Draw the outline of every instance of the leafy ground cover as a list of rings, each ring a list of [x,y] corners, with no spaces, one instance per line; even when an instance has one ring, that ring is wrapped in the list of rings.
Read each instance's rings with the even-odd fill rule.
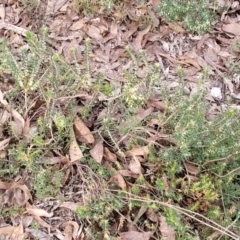
[[[122,240],[137,239],[141,240],[156,239],[239,239],[240,234],[239,175],[240,166],[239,115],[239,58],[240,46],[239,1],[163,1],[122,1],[68,0],[50,1],[21,0],[12,1],[0,6],[1,27],[0,52],[0,194],[0,239],[111,239]]]

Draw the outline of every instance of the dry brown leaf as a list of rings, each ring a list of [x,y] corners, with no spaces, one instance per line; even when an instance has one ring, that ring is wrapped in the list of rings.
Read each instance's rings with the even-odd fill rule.
[[[198,63],[196,59],[195,61],[195,59],[183,56],[184,57],[180,57],[180,59],[186,63],[188,63],[194,66],[199,70],[201,70],[201,68]]]
[[[141,49],[142,49],[143,45],[142,47],[142,42],[144,35],[148,33],[151,27],[151,23],[147,28],[141,31],[139,31],[135,39],[133,40],[132,45],[134,50],[137,51]]]
[[[115,171],[114,175],[110,180],[111,183],[112,181],[116,183],[117,185],[123,189],[126,189],[127,186],[125,181],[121,174],[119,172]]]
[[[90,150],[90,154],[93,158],[97,162],[101,164],[103,156],[103,140],[101,139],[102,140],[97,140],[95,146],[94,145],[93,149]]]
[[[66,0],[56,0],[58,1],[54,1],[54,4],[53,13],[55,13],[68,1]]]
[[[26,210],[29,214],[35,215],[33,216],[44,217],[51,217],[53,216],[53,212],[48,213],[48,212],[43,209],[35,208],[35,206],[28,204],[27,203]]]
[[[166,218],[163,216],[162,216],[158,219],[160,220],[160,224],[159,229],[163,237],[164,239],[164,237],[168,240],[174,240],[176,239],[176,235],[174,229],[167,224],[166,222]]]
[[[138,174],[134,174],[134,173],[127,169],[122,169],[124,170],[118,170],[118,171],[122,176],[127,177],[138,178],[139,175]]]
[[[87,21],[83,18],[81,19],[76,22],[74,22],[70,28],[70,30],[74,31],[79,30],[83,28],[86,22]]]
[[[0,181],[2,189],[7,189],[9,190],[5,192],[3,196],[4,196],[4,202],[9,204],[10,205],[15,205],[24,206],[30,199],[32,202],[32,197],[30,192],[27,186],[25,185],[23,185],[18,182],[13,182],[10,184],[5,183]]]
[[[144,146],[140,147],[137,147],[133,148],[125,153],[125,156],[129,157],[136,156],[142,156],[146,157],[149,153],[149,151],[148,146]]]
[[[93,25],[88,25],[87,27],[86,25],[85,31],[88,36],[93,39],[99,42],[102,42],[103,41],[103,37],[102,36],[99,28]]]
[[[48,228],[49,229],[53,227],[46,222],[39,216],[34,216],[34,220],[43,227],[46,228]]]
[[[149,208],[146,213],[147,218],[153,222],[157,223],[159,220],[159,216],[158,215],[153,209]]]
[[[7,111],[5,109],[3,113],[1,113],[1,117],[0,122],[2,125],[8,121],[11,116],[11,114]]]
[[[77,207],[82,205],[82,203],[68,202],[64,202],[59,206],[61,207],[69,209],[75,212],[76,212],[77,208]]]
[[[83,155],[81,150],[79,146],[78,145],[77,141],[74,138],[70,145],[69,152],[71,162],[80,161],[82,159]]]
[[[93,149],[90,150],[90,154],[96,162],[97,162],[101,164],[103,156],[103,140],[101,139],[102,140],[97,140],[95,146],[94,145]]]
[[[75,53],[74,53],[77,59],[79,59],[81,56],[81,50],[79,44],[79,38],[78,40],[74,39],[71,42],[64,44],[63,51],[64,56],[66,61],[69,63],[70,63],[75,59],[73,53],[72,54],[72,49],[75,49]]]
[[[195,176],[199,173],[199,169],[196,164],[195,164],[192,162],[185,160],[184,163],[184,165],[186,169],[187,173],[189,173]]]
[[[18,1],[19,0],[9,0],[7,1],[9,5],[12,5]]]
[[[14,239],[20,240],[25,239],[24,236],[24,231],[22,221],[20,221],[20,223],[14,230],[11,236],[13,240]]]
[[[228,33],[230,33],[236,36],[240,36],[240,23],[229,23],[231,24],[226,24],[222,26],[222,30]]]
[[[137,30],[139,25],[137,22],[133,22],[130,26],[130,29],[123,33],[122,38],[123,41],[125,41],[129,39]]]
[[[169,28],[173,30],[178,33],[185,33],[185,31],[179,24],[172,22],[174,23],[168,23]]]
[[[133,231],[130,231],[126,232],[119,233],[120,237],[121,235],[122,240],[148,240],[153,236],[153,232],[141,232]]]
[[[104,147],[104,157],[105,159],[114,163],[117,161],[117,157],[116,154],[112,153],[107,147]]]
[[[1,5],[0,8],[0,17],[3,21],[5,18],[5,9],[3,5]]]
[[[11,226],[7,226],[5,227],[1,227],[0,230],[0,236],[5,235],[3,236],[8,235],[12,235],[12,234],[16,227]]]
[[[208,67],[208,63],[200,56],[198,56],[197,59],[198,64],[203,68],[206,67]]]
[[[220,56],[226,58],[230,56],[230,53],[225,51],[219,51],[218,54]]]
[[[76,117],[74,120],[74,129],[75,135],[78,141],[85,143],[89,143],[90,144],[95,142],[95,140],[92,134],[88,128],[84,123],[79,117]]]
[[[67,221],[69,222],[66,222],[62,224],[61,225],[62,228],[64,228],[65,237],[67,237],[64,239],[68,240],[72,240],[72,238],[75,239],[77,238],[78,230],[79,230],[79,226],[77,222],[71,221]]]
[[[184,62],[185,61],[180,61],[176,59],[171,57],[169,54],[165,54],[161,52],[157,52],[157,54],[158,54],[169,59],[170,61],[177,64],[181,64],[189,66],[189,64]]]
[[[10,140],[12,139],[10,137],[1,141],[0,142],[0,150],[1,150],[5,149],[8,145]]]
[[[142,174],[142,169],[141,164],[137,158],[136,156],[133,156],[131,160],[130,159],[129,167],[128,165],[129,170],[135,174]]]

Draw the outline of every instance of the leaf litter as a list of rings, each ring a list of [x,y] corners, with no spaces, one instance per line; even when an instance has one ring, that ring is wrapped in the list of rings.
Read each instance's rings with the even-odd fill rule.
[[[62,0],[57,2],[48,1],[45,11],[48,20],[46,24],[50,32],[51,40],[56,41],[54,45],[57,50],[63,54],[67,62],[74,63],[70,48],[77,47],[77,60],[81,63],[84,46],[83,40],[87,37],[91,38],[92,49],[93,73],[94,77],[99,69],[105,69],[110,82],[117,78],[121,79],[121,73],[129,59],[124,47],[129,44],[136,51],[144,48],[152,57],[152,61],[160,61],[164,75],[169,79],[169,87],[177,74],[174,66],[181,65],[186,73],[186,79],[194,82],[193,77],[206,66],[210,66],[211,77],[218,76],[223,72],[229,72],[225,64],[228,58],[233,56],[230,49],[235,40],[239,40],[239,23],[234,19],[228,20],[227,16],[223,15],[216,32],[212,32],[200,38],[195,38],[189,35],[179,23],[162,23],[160,18],[152,9],[150,10],[151,24],[143,26],[141,20],[146,13],[146,5],[140,5],[139,10],[131,1],[127,2],[125,15],[117,8],[113,10],[112,19],[101,15],[88,18],[79,16],[70,2]],[[96,162],[103,165],[108,162],[114,172],[111,182],[115,182],[122,190],[129,187],[125,177],[137,178],[146,172],[142,159],[148,161],[149,153],[149,146],[138,146],[125,152],[125,157],[129,158],[121,170],[116,170],[114,164],[121,160],[121,156],[105,144],[104,140],[97,139],[92,131],[80,117],[75,117],[73,122],[74,134],[69,146],[69,152],[70,162],[66,155],[52,157],[51,164],[56,165],[64,162],[66,166],[72,163],[71,174],[67,174],[66,184],[71,175],[82,177],[79,163],[84,155],[79,145],[83,143],[87,145],[90,154]],[[62,209],[69,209],[73,213],[67,216],[70,221],[65,221],[64,217],[67,212],[63,210],[63,217],[59,217],[58,224],[44,221],[41,217],[52,219],[59,210],[49,211],[49,203],[33,198],[27,182],[0,182],[1,198],[0,204],[23,206],[28,214],[32,216],[44,228],[56,227],[55,236],[59,239],[78,239],[79,224],[74,221],[74,214],[82,199],[75,199],[68,185],[65,198],[60,207]],[[26,35],[26,25],[30,29],[37,26],[36,21],[30,14],[28,23],[24,23],[24,10],[17,1],[10,1],[7,11],[2,5],[0,9],[0,28],[7,37],[10,30],[15,34],[14,41],[10,41],[12,45],[20,47],[25,44],[20,38]],[[1,108],[4,107],[4,114],[1,114],[1,124],[8,122],[12,125],[15,137],[21,136],[22,132],[32,125],[33,121],[26,119],[23,114],[14,109],[4,98],[4,91],[1,86],[0,96]],[[14,226],[0,226],[0,234],[8,237],[22,239],[29,234],[39,239],[49,239],[49,234],[45,231],[24,227],[21,220]],[[176,238],[174,229],[166,223],[165,217],[157,214],[148,209],[145,214],[151,221],[159,223],[159,230],[164,237],[170,240]],[[155,111],[163,111],[166,107],[159,98],[151,98],[147,106],[151,108],[146,110],[146,114],[134,116],[136,122],[141,122]],[[118,239],[126,240],[143,239],[151,239],[154,233],[150,231],[144,232],[130,230],[120,232]],[[223,78],[223,83],[231,96],[239,99],[239,89],[236,82],[231,78]],[[195,176],[199,170],[191,161],[186,161],[184,165],[188,174]],[[14,137],[10,136],[0,139],[0,151],[7,149]],[[211,86],[211,95],[216,98],[222,99],[219,87]],[[230,4],[232,12],[237,11],[238,7],[237,1]],[[166,188],[170,185],[166,176],[161,176]],[[154,7],[158,4],[158,0],[148,1],[148,5]],[[82,181],[78,181],[71,187],[76,187]],[[230,2],[218,0],[219,4]],[[156,122],[151,118],[154,127]],[[144,76],[144,71],[138,73]],[[174,144],[176,140],[169,140]],[[162,138],[167,137],[163,133]]]

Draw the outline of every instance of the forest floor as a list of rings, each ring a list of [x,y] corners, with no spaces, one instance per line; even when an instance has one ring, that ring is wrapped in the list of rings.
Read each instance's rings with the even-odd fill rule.
[[[64,0],[33,1],[3,0],[0,4],[0,36],[4,38],[16,61],[8,60],[9,52],[1,44],[0,113],[0,239],[68,239],[114,239],[118,240],[179,239],[239,239],[240,233],[238,215],[240,189],[234,184],[236,194],[227,202],[221,182],[237,181],[239,163],[220,172],[207,173],[215,167],[205,166],[225,157],[225,166],[231,160],[228,154],[199,161],[188,157],[178,160],[176,156],[167,163],[170,152],[164,155],[165,150],[178,148],[180,142],[173,133],[174,124],[171,120],[181,121],[174,116],[180,111],[163,99],[162,81],[171,96],[184,81],[182,96],[191,96],[199,90],[199,79],[205,79],[204,97],[208,106],[203,115],[206,123],[229,107],[239,111],[240,87],[240,6],[239,1],[216,1],[227,6],[227,11],[219,12],[211,30],[201,36],[187,30],[181,22],[166,22],[156,10],[159,0],[151,0],[146,3],[137,3],[133,1],[122,1],[108,9],[98,5],[83,9],[76,7],[74,1]],[[29,53],[35,44],[36,55],[30,57]],[[42,41],[41,32],[46,35],[46,46]],[[20,66],[18,70],[10,67],[15,64]],[[40,58],[40,67],[34,72]],[[26,31],[34,33],[38,40],[31,35]],[[189,117],[186,121],[186,126],[191,122]],[[24,71],[24,65],[31,73]],[[34,75],[33,84],[29,80]],[[146,91],[149,97],[144,98]]]

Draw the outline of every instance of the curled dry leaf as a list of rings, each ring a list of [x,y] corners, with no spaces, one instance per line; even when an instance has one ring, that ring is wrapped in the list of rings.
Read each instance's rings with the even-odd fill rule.
[[[34,216],[45,217],[52,217],[53,215],[53,213],[51,213],[53,212],[49,213],[43,209],[35,208],[35,206],[28,204],[27,203],[26,209],[28,213],[34,215]]]
[[[184,167],[185,165],[186,171],[190,174],[191,174],[195,176],[199,173],[199,168],[196,166],[197,165],[189,161],[185,160],[184,163]]]
[[[162,215],[159,219],[160,223],[159,229],[163,237],[164,237],[169,240],[174,240],[176,239],[176,235],[174,229],[167,224],[166,222],[166,218],[163,216]]]
[[[9,190],[0,196],[2,196],[2,203],[8,204],[9,206],[14,204],[15,205],[23,206],[24,205],[30,200],[32,201],[32,197],[30,192],[27,186],[26,185],[22,185],[18,183],[12,182],[14,183],[8,183],[0,182],[0,189]]]
[[[129,231],[127,232],[123,232],[119,234],[121,236],[122,240],[148,240],[153,236],[153,232],[141,232],[133,231]]]
[[[142,156],[146,157],[149,153],[149,151],[148,146],[145,146],[141,147],[137,147],[133,148],[125,153],[125,156],[129,157],[136,156]]]
[[[75,239],[77,238],[78,230],[79,230],[79,226],[77,222],[71,221],[67,221],[69,222],[66,222],[62,224],[61,225],[62,228],[64,228],[64,233],[66,238],[64,239],[68,240],[72,240],[72,238]]]
[[[84,123],[79,117],[76,117],[74,120],[74,129],[75,135],[78,141],[85,143],[90,143],[88,144],[94,143],[95,140],[92,134],[88,128]]]
[[[79,146],[78,145],[77,141],[75,139],[71,142],[69,152],[71,162],[73,162],[81,160],[83,156],[82,152]]]

